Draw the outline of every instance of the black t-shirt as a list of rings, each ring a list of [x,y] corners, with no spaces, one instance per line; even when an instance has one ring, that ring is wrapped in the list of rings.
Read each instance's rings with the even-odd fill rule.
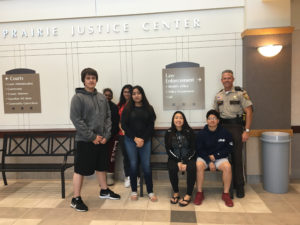
[[[118,108],[116,104],[111,101],[108,101],[110,107],[111,115],[112,126],[111,131],[111,137],[115,136],[118,133],[119,129],[119,122],[120,118],[119,117]]]
[[[128,109],[124,109],[124,110],[121,117],[122,123],[122,128],[125,132],[125,135],[133,139],[133,138],[137,137],[141,138],[145,141],[147,141],[152,135],[154,129],[155,113],[152,107],[148,108],[144,107],[145,106],[137,107],[134,106],[132,110],[130,112]]]

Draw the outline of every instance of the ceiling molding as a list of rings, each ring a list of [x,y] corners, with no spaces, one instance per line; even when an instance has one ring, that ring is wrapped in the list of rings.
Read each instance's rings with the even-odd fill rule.
[[[293,33],[294,29],[294,27],[290,26],[286,27],[282,27],[272,28],[267,28],[251,29],[247,29],[241,33],[241,37],[244,38],[246,36],[264,35],[282,34],[284,34]]]

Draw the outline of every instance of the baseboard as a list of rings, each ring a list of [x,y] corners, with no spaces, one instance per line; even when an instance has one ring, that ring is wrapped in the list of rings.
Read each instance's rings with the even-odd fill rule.
[[[291,175],[290,178],[293,179],[300,179],[300,170],[293,170]]]

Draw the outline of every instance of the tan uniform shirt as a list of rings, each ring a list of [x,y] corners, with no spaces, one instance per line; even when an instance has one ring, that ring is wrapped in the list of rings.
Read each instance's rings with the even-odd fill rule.
[[[236,87],[231,87],[233,88],[229,91],[225,92],[225,90],[224,89],[219,92],[215,97],[214,102],[214,109],[220,112],[220,117],[226,119],[232,119],[237,117],[237,115],[242,115],[243,113],[243,109],[248,107],[252,105],[252,103],[246,91],[242,89],[239,91],[234,88]]]

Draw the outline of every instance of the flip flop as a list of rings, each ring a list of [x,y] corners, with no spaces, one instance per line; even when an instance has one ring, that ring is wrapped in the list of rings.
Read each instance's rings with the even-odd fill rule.
[[[187,200],[183,198],[182,197],[182,201],[180,203],[179,201],[179,206],[184,207],[188,205],[189,205],[190,201],[191,203],[191,198],[188,200]]]
[[[178,196],[172,196],[170,200],[170,203],[173,204],[177,204],[180,198],[179,194]]]

